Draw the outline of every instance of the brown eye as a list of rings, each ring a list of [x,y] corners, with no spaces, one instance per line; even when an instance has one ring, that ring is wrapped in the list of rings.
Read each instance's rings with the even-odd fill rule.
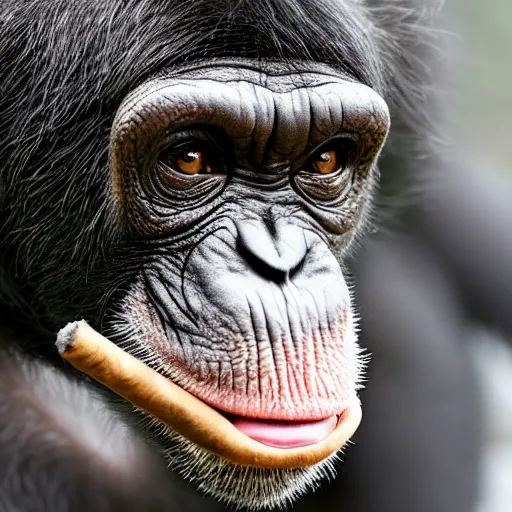
[[[330,143],[329,146],[318,150],[310,156],[299,171],[294,178],[295,185],[301,194],[315,201],[322,200],[326,205],[327,203],[334,204],[342,200],[350,188],[352,173],[350,170],[350,156],[353,152],[353,144],[348,140],[337,140]]]
[[[313,170],[321,174],[326,175],[335,172],[340,168],[340,164],[337,151],[332,150],[321,153],[317,158],[312,161],[311,166]]]
[[[212,163],[205,150],[197,145],[191,144],[184,148],[169,149],[160,157],[160,161],[174,170],[189,175],[206,174],[212,172]]]

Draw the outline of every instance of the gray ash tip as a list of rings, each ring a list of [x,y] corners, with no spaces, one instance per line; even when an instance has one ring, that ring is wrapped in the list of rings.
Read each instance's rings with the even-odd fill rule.
[[[75,321],[69,323],[63,328],[58,332],[56,342],[55,344],[60,354],[62,355],[70,345],[72,342],[74,334],[78,328],[79,322]]]

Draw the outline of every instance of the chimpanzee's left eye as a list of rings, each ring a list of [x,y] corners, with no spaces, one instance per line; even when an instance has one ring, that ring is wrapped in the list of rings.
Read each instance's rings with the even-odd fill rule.
[[[344,169],[347,165],[348,161],[348,149],[345,144],[338,144],[338,146],[327,149],[321,149],[310,157],[306,163],[304,170],[310,172],[317,174],[328,175]]]
[[[301,193],[312,200],[319,200],[327,202],[332,202],[342,199],[350,186],[352,173],[350,172],[349,165],[351,145],[350,141],[343,141],[335,141],[313,153],[306,161],[294,178],[294,182]]]

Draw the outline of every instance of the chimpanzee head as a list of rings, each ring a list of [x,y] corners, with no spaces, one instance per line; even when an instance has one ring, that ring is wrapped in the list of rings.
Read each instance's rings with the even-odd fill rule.
[[[2,70],[0,203],[2,247],[0,255],[2,292],[20,316],[35,318],[36,331],[50,341],[56,330],[70,320],[84,317],[112,340],[227,417],[243,433],[261,443],[285,449],[316,444],[331,434],[354,398],[361,381],[362,362],[356,336],[356,319],[342,260],[363,228],[377,179],[377,160],[389,131],[389,110],[383,98],[389,94],[396,70],[382,54],[394,45],[384,38],[383,13],[357,1],[326,0],[242,1],[111,1],[54,1],[15,3],[8,15],[14,20],[1,37],[0,63]],[[235,506],[272,507],[312,488],[332,467],[332,457],[310,467],[272,470],[233,464],[206,451],[176,433],[161,430],[147,417],[144,426],[156,433],[171,466],[205,492]]]

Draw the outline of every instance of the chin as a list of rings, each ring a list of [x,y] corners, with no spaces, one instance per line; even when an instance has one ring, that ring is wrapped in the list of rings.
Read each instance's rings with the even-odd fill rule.
[[[289,469],[267,469],[237,465],[204,449],[189,441],[184,437],[167,430],[159,434],[160,441],[164,447],[164,455],[170,469],[174,471],[203,494],[237,510],[267,510],[289,506],[297,499],[306,494],[317,490],[322,481],[334,478],[336,473],[336,464],[340,459],[340,452],[333,454],[319,463],[309,467]]]

